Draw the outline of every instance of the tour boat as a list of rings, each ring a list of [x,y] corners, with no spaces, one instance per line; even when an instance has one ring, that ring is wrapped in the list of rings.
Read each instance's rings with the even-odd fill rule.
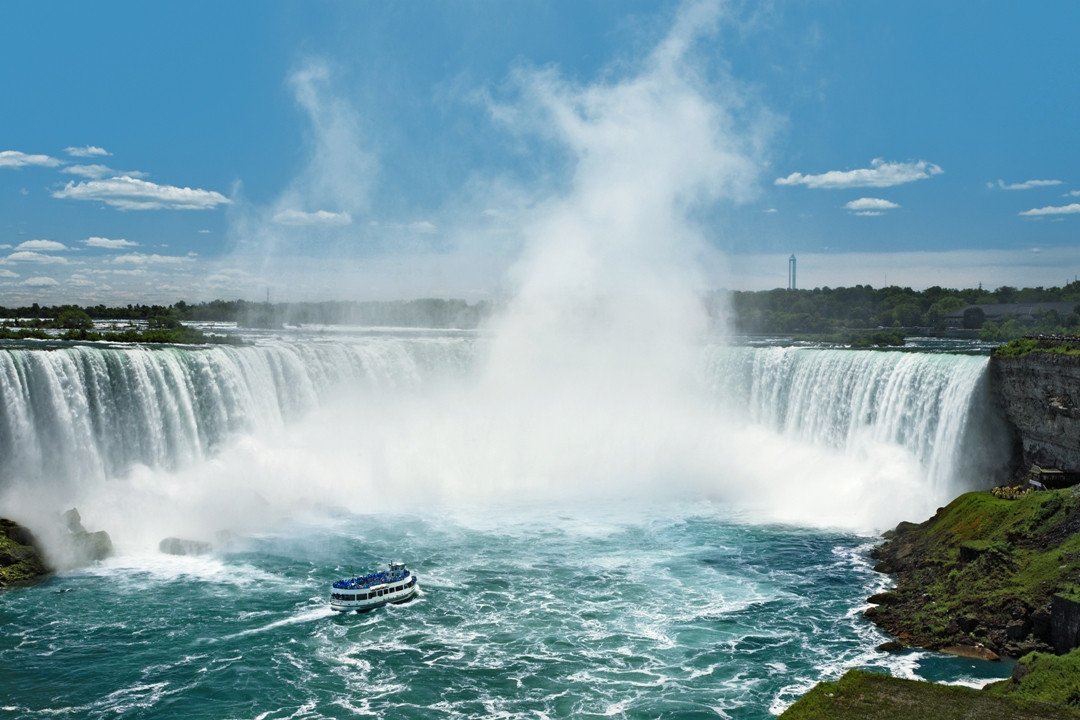
[[[419,591],[417,577],[400,561],[389,562],[389,569],[334,582],[331,594],[331,609],[340,612],[364,612],[391,603],[403,603],[414,597]]]

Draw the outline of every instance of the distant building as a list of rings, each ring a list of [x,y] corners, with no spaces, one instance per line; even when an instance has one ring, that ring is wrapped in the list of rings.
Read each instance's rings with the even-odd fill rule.
[[[944,317],[945,327],[950,328],[962,328],[964,324],[964,317],[967,312],[974,309],[981,311],[983,321],[990,321],[999,322],[1004,319],[1014,317],[1022,321],[1033,320],[1036,316],[1053,310],[1063,319],[1074,311],[1078,304],[1077,302],[1035,302],[1033,303],[1007,303],[968,305]]]
[[[794,254],[792,254],[789,259],[788,276],[788,290],[796,290],[796,258]]]

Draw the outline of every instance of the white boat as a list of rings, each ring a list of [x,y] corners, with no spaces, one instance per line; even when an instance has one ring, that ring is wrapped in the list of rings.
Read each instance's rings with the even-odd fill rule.
[[[400,561],[389,562],[388,570],[374,572],[361,576],[339,580],[333,583],[330,602],[332,610],[343,612],[364,612],[391,603],[403,603],[413,598],[419,591],[418,578]]]

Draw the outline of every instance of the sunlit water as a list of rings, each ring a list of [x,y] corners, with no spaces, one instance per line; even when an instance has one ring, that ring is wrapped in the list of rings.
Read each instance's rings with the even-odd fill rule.
[[[704,717],[763,718],[779,712],[815,683],[855,666],[966,684],[1008,673],[1008,667],[913,652],[893,656],[874,650],[886,638],[861,617],[865,598],[886,582],[868,564],[875,522],[920,518],[895,514],[944,501],[979,477],[965,458],[993,444],[994,428],[986,426],[985,357],[935,352],[889,353],[775,346],[734,348],[707,342],[702,351],[697,389],[688,396],[628,398],[609,393],[610,408],[555,391],[561,412],[548,413],[545,391],[498,382],[494,393],[477,378],[482,334],[393,332],[258,337],[254,346],[204,350],[82,347],[0,349],[0,500],[16,517],[54,517],[56,503],[78,503],[89,528],[110,530],[119,554],[94,568],[63,571],[42,585],[0,593],[0,716],[273,718]],[[418,573],[424,593],[415,601],[361,615],[335,616],[327,606],[331,583],[400,557]],[[171,534],[209,538],[220,529],[232,530],[208,557],[173,557],[156,552],[157,540]]]

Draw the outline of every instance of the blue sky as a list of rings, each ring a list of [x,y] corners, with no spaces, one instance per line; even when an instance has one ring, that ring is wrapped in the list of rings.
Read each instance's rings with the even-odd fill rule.
[[[586,113],[589,93],[644,77],[643,62],[697,4],[618,1],[559,3],[521,2],[374,3],[228,2],[65,4],[10,2],[0,6],[5,39],[0,51],[0,302],[120,302],[274,296],[279,299],[380,298],[443,295],[478,298],[507,293],[536,216],[555,197],[572,197],[581,169],[596,152],[545,126],[545,92]],[[1080,84],[1080,4],[1062,3],[808,2],[725,4],[720,21],[697,32],[678,69],[723,127],[716,132],[740,160],[699,198],[674,201],[708,246],[701,260],[706,286],[758,289],[785,285],[787,254],[799,255],[801,285],[1059,285],[1080,272]]]

